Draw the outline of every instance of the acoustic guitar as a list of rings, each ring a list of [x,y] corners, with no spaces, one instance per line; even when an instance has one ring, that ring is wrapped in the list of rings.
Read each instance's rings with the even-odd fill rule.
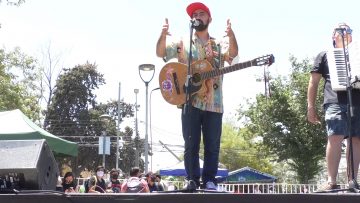
[[[271,65],[274,61],[274,57],[272,54],[256,58],[252,60],[241,63],[236,64],[219,69],[214,69],[210,63],[206,60],[200,60],[195,62],[191,64],[191,68],[192,74],[189,80],[190,90],[190,95],[198,94],[200,96],[206,93],[208,87],[206,87],[206,81],[211,78],[242,69],[253,66]],[[182,63],[174,62],[170,62],[165,65],[160,72],[159,77],[159,84],[162,95],[165,100],[169,103],[175,105],[181,105],[185,103],[186,99],[186,88],[185,84],[187,81],[187,65]]]

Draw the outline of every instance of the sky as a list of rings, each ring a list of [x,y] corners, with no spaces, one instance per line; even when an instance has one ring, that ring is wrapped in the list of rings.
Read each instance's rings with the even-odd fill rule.
[[[97,64],[99,73],[104,74],[106,82],[96,93],[100,102],[118,99],[118,87],[121,82],[120,98],[129,103],[135,103],[134,89],[139,89],[138,100],[140,107],[138,115],[140,135],[144,138],[145,124],[145,85],[139,75],[138,68],[140,64],[150,63],[155,65],[155,76],[149,84],[149,92],[159,86],[158,75],[165,63],[155,55],[155,46],[166,18],[168,18],[171,36],[169,40],[189,37],[189,17],[185,10],[192,1],[186,0],[179,1],[171,0],[104,0],[100,1],[90,0],[28,0],[19,7],[7,6],[4,0],[0,5],[0,47],[10,50],[17,46],[28,55],[41,59],[43,50],[50,46],[51,53],[60,59],[59,67],[69,68],[88,62]],[[354,31],[354,42],[358,35],[357,30],[360,26],[360,16],[357,0],[344,0],[340,1],[328,0],[303,0],[299,1],[283,0],[253,0],[249,1],[221,0],[203,0],[211,12],[213,20],[209,27],[210,35],[218,39],[222,38],[225,33],[227,18],[231,21],[239,46],[238,62],[250,60],[263,55],[271,54],[275,55],[275,62],[269,69],[271,75],[286,75],[290,71],[289,56],[293,55],[300,60],[307,57],[313,58],[321,51],[331,46],[331,36],[333,28],[340,22],[347,22]],[[180,110],[165,101],[158,90],[151,93],[151,133],[154,146],[158,146],[159,140],[170,146],[181,157],[183,141],[181,131]],[[255,94],[264,93],[264,84],[255,80],[263,75],[263,67],[249,67],[249,68],[224,75],[224,120],[236,121],[236,111],[246,98],[254,98]],[[150,166],[154,170],[176,164],[177,160],[163,148],[156,147]],[[133,122],[125,122],[120,126],[133,125]]]

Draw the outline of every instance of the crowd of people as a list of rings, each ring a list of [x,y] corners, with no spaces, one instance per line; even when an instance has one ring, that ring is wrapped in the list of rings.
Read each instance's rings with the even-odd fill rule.
[[[138,167],[134,167],[130,169],[129,177],[124,179],[120,179],[120,173],[117,169],[112,169],[108,174],[103,166],[98,166],[95,171],[93,175],[83,182],[85,183],[81,185],[77,185],[77,181],[72,172],[67,172],[61,180],[61,184],[58,185],[58,190],[67,193],[148,193],[162,191],[172,190],[176,190],[178,188],[172,183],[168,184],[161,180],[161,175],[151,172],[145,174],[141,173],[141,171]],[[107,173],[107,178],[104,177]],[[172,182],[175,179],[171,179]]]

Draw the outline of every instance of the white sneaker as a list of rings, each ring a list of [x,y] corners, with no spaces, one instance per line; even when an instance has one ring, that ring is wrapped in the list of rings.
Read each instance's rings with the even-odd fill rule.
[[[206,188],[204,189],[211,190],[217,190],[217,186],[212,182],[210,181],[206,183]]]

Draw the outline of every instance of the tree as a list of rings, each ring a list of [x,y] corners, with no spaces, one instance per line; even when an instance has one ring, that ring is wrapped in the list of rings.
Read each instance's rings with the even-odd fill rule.
[[[129,135],[132,135],[134,130],[129,127],[126,127],[124,133],[122,133],[123,138],[128,137],[126,140],[124,147],[121,152],[120,155],[121,160],[120,165],[120,167],[124,173],[129,174],[131,168],[135,166],[136,165],[135,160],[136,162],[136,155],[141,155],[139,154],[144,153],[144,146],[145,142],[144,139],[140,139],[137,135],[133,138]],[[139,168],[144,168],[144,161],[138,157],[139,163]],[[140,153],[136,153],[136,149],[138,152]],[[115,161],[112,162],[115,163]],[[139,146],[136,145],[138,144]]]
[[[7,5],[14,6],[19,6],[26,1],[24,0],[18,0],[16,1],[6,0],[7,4]],[[0,0],[0,6],[2,2],[2,1],[3,0]],[[0,29],[1,27],[1,22],[0,24]]]
[[[106,156],[106,169],[115,168],[116,156],[115,156],[117,148],[116,137],[118,134],[117,121],[120,115],[120,123],[127,118],[133,117],[134,113],[134,105],[126,103],[123,101],[120,102],[121,115],[118,114],[118,101],[112,101],[98,104],[94,92],[99,86],[105,83],[103,75],[98,72],[95,64],[88,63],[76,66],[71,69],[65,69],[56,82],[56,87],[49,106],[46,112],[47,130],[52,133],[78,143],[79,145],[79,152],[78,157],[73,158],[57,156],[57,159],[61,166],[64,165],[70,166],[77,175],[82,169],[95,169],[97,165],[102,165],[102,157],[98,153],[98,146],[99,138],[102,134],[102,131],[106,131],[111,140],[110,156]],[[133,133],[132,128],[126,127],[123,132],[120,132],[120,136],[125,140],[125,144],[120,153],[121,158],[120,167],[125,172],[129,171],[131,166],[134,166],[135,156],[135,142],[131,136]],[[106,123],[102,122],[99,117],[104,114],[110,115],[111,119]]]
[[[306,59],[299,63],[296,58],[291,55],[290,60],[292,65],[291,72],[288,77],[283,78],[279,75],[270,85],[272,92],[271,97],[266,97],[262,95],[257,95],[255,102],[249,104],[250,106],[248,110],[240,111],[240,115],[245,117],[249,121],[245,124],[251,132],[263,138],[263,144],[268,152],[277,156],[277,162],[286,161],[297,174],[297,180],[302,183],[308,183],[317,174],[321,171],[320,161],[324,158],[324,154],[327,135],[326,134],[324,120],[320,126],[315,126],[307,122],[306,111],[307,113],[307,88],[309,77],[309,72],[311,68],[310,60]],[[321,109],[322,94],[320,94],[317,105],[317,109]],[[318,112],[320,116],[324,114],[322,112]]]
[[[19,6],[23,3],[25,3],[25,0],[20,0],[14,1],[10,0],[6,0],[7,4],[8,5]],[[2,2],[2,0],[0,0],[0,5]]]
[[[46,108],[50,106],[51,102],[51,99],[53,95],[53,91],[55,90],[55,86],[54,84],[57,78],[61,73],[61,67],[59,67],[60,59],[60,54],[53,54],[51,51],[51,43],[49,43],[47,47],[43,50],[42,49],[41,74],[40,86],[41,92],[41,97],[39,103],[41,104],[45,104]],[[48,120],[46,118],[45,120],[42,127],[47,128],[48,124]]]
[[[89,111],[90,108],[95,108],[96,102],[96,96],[93,91],[106,82],[104,81],[103,75],[98,72],[95,64],[87,63],[83,65],[78,65],[71,69],[64,69],[64,74],[60,75],[56,83],[56,87],[52,98],[52,102],[45,113],[45,119],[44,123],[48,123],[47,130],[56,135],[93,135],[93,134],[98,126],[89,125],[90,116]]]
[[[36,82],[39,78],[39,74],[35,59],[21,52],[20,48],[15,48],[12,52],[7,52],[3,49],[0,49],[0,111],[19,109],[25,114],[30,117],[34,121],[39,121],[39,117],[40,107],[38,104],[39,95],[39,90],[38,86]]]
[[[124,146],[122,150],[120,150],[120,155],[119,168],[126,173],[130,172],[131,167],[135,166],[136,154],[135,150],[139,150],[140,152],[144,152],[144,140],[131,135],[134,135],[133,129],[127,126],[120,134],[124,142],[125,140]],[[93,120],[98,120],[101,114],[106,114],[111,116],[111,121],[105,130],[106,130],[108,135],[116,136],[118,130],[116,127],[116,123],[118,116],[118,101],[110,101],[109,103],[97,105],[94,109],[90,110]],[[126,103],[122,100],[120,103],[121,114],[120,117],[120,122],[122,122],[127,118],[132,118],[134,115],[135,105]],[[107,156],[106,160],[108,169],[115,168],[116,156],[112,156],[116,153],[116,137],[112,137],[111,156]],[[144,165],[144,163],[140,161],[139,166],[141,169]],[[101,135],[98,131],[96,135]],[[97,145],[95,149],[97,154]],[[139,146],[136,144],[139,143]],[[97,155],[94,156],[98,157]]]
[[[82,65],[78,65],[71,69],[65,69],[62,75],[57,79],[56,84],[50,104],[45,112],[45,116],[44,123],[47,123],[46,130],[55,135],[60,136],[67,136],[68,140],[74,141],[69,137],[78,136],[96,136],[96,132],[102,132],[101,123],[98,118],[96,120],[92,120],[92,116],[88,109],[95,108],[96,103],[94,91],[101,85],[105,83],[103,75],[98,72],[96,64],[90,64],[88,62]],[[80,156],[84,149],[80,147],[78,159],[72,159],[56,156],[60,164],[61,165],[65,163],[72,166],[78,165],[77,160],[81,160],[84,158]],[[87,140],[90,142],[94,142],[96,138],[88,138],[94,140]],[[74,170],[77,174],[78,167]]]
[[[221,142],[220,153],[220,162],[225,164],[227,169],[231,171],[248,166],[256,169],[263,172],[272,173],[272,166],[270,160],[263,151],[259,150],[258,143],[257,145],[256,139],[247,128],[242,128],[240,129],[235,127],[229,123],[224,123],[223,126]]]

